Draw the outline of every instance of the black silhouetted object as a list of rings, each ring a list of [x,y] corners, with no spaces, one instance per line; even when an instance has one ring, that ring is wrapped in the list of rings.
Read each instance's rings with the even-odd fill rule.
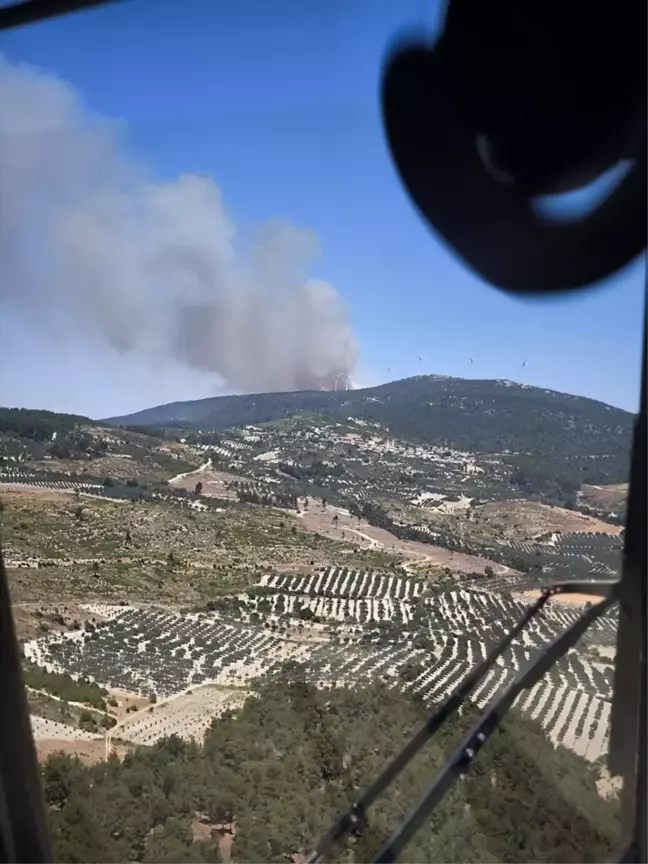
[[[552,294],[580,289],[616,273],[646,249],[646,4],[623,0],[612,9],[577,2],[493,0],[451,0],[442,35],[431,44],[422,33],[401,41],[391,51],[384,71],[382,97],[385,128],[392,156],[407,191],[425,219],[472,269],[493,286],[515,294]],[[579,619],[523,669],[513,684],[493,701],[373,861],[393,862],[456,778],[469,769],[477,753],[522,690],[536,682],[615,599],[620,601],[619,649],[629,670],[625,677],[626,694],[615,691],[616,714],[625,716],[626,748],[615,758],[627,792],[623,824],[630,838],[618,861],[644,861],[646,852],[646,611],[645,374],[641,408],[636,424],[622,580],[608,586],[607,601],[587,607]],[[510,633],[432,714],[427,722],[325,835],[306,861],[319,863],[341,839],[362,829],[368,808],[384,792],[444,720],[457,709],[511,638]],[[630,163],[623,179],[592,212],[574,221],[552,221],[537,214],[534,198],[579,190],[624,161]],[[556,588],[548,588],[514,630],[518,632]],[[595,594],[595,586],[584,584],[583,589]]]
[[[464,262],[492,285],[510,292],[528,294],[573,290],[609,277],[646,249],[646,3],[623,0],[613,6],[561,0],[493,0],[451,0],[443,32],[433,44],[422,33],[399,39],[389,53],[382,84],[382,104],[386,136],[402,183],[424,218]],[[612,193],[588,215],[573,222],[551,220],[536,213],[533,198],[581,189],[624,160],[632,165]]]
[[[583,287],[613,274],[646,249],[646,3],[622,0],[611,5],[553,0],[451,0],[443,32],[433,45],[421,34],[402,41],[391,52],[384,71],[382,99],[386,133],[395,163],[406,189],[426,220],[470,267],[495,287],[518,294],[554,293]],[[375,859],[393,861],[453,779],[467,769],[520,690],[530,686],[618,596],[620,609],[618,642],[611,746],[633,802],[628,823],[629,844],[620,861],[646,861],[646,378],[646,342],[644,333],[642,400],[634,438],[622,580],[607,587],[607,600],[587,608],[580,619],[546,648],[488,708]],[[3,733],[0,737],[0,861],[45,862],[52,858],[4,565],[0,555],[0,685],[3,702]],[[362,835],[368,806],[386,789],[444,719],[462,704],[486,669],[511,641],[511,633],[465,679],[323,839],[308,860],[319,861],[342,836]],[[576,222],[556,224],[535,214],[534,197],[571,191],[590,182],[623,159],[631,166],[615,190],[590,214]],[[101,0],[27,0],[0,8],[0,31],[105,2]],[[517,624],[516,634],[549,598],[546,591]],[[616,700],[621,689],[633,698]]]

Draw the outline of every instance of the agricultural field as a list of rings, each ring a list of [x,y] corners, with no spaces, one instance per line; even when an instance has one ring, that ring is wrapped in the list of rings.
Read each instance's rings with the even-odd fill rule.
[[[76,728],[71,725],[37,715],[32,712],[31,717],[31,724],[33,737],[36,741],[43,740],[50,741],[54,740],[59,741],[93,741],[102,739],[103,735],[84,731],[83,729]]]
[[[515,581],[518,585],[514,590],[535,590],[543,584],[576,581],[594,581],[616,579],[620,575],[623,545],[621,540],[607,535],[587,535],[577,534],[560,536],[554,543],[543,544],[511,543],[505,549],[506,556],[524,571],[524,575],[507,583],[510,588]],[[497,577],[486,581],[490,589],[501,590],[505,582]]]
[[[625,516],[628,491],[628,484],[624,483],[599,485],[583,484],[579,493],[579,497],[583,504],[596,513],[604,517],[614,516],[621,517]]]
[[[512,494],[506,479],[511,468],[496,454],[486,456],[439,446],[418,444],[394,437],[385,426],[355,418],[333,423],[321,417],[302,416],[249,427],[239,431],[225,431],[217,437],[217,444],[212,444],[214,435],[193,433],[186,439],[207,456],[213,469],[241,475],[253,481],[297,488],[300,493],[338,503],[386,495],[407,502],[422,493],[444,495],[460,492],[478,495],[490,488],[498,497]]]
[[[216,601],[208,611],[181,614],[147,607],[95,606],[104,619],[101,627],[43,637],[22,646],[27,659],[43,668],[99,682],[107,688],[138,693],[150,703],[109,733],[134,744],[148,744],[170,733],[200,738],[214,716],[244,700],[254,680],[274,678],[279,682],[297,677],[325,688],[381,681],[430,702],[450,693],[475,662],[479,662],[522,614],[526,606],[511,596],[464,590],[437,590],[422,580],[373,571],[327,568],[308,576],[267,574],[246,593]],[[594,761],[606,752],[613,668],[598,653],[615,645],[615,617],[613,613],[595,623],[578,649],[570,651],[534,688],[517,701],[520,708],[542,724],[551,739]],[[523,667],[537,650],[576,618],[579,610],[552,604],[504,654],[471,697],[481,707]]]
[[[193,514],[237,503],[284,510],[301,518],[303,529],[371,551],[381,550],[436,569],[450,568],[455,573],[482,573],[487,566],[496,572],[545,569],[539,560],[528,561],[513,548],[516,543],[540,543],[557,534],[619,534],[620,528],[603,514],[592,516],[578,510],[581,501],[585,510],[593,492],[604,490],[622,496],[623,484],[596,487],[572,480],[577,462],[561,469],[569,507],[559,506],[541,473],[543,462],[519,453],[476,446],[470,449],[397,435],[384,423],[355,416],[340,417],[306,412],[268,422],[215,431],[118,428],[61,415],[34,419],[9,411],[0,448],[0,484],[13,489],[18,483],[74,493],[85,500],[95,497],[117,503],[123,500],[192,506]],[[619,565],[584,554],[578,564],[579,573],[588,569],[605,577]],[[380,506],[389,522],[367,518],[356,524],[348,520],[350,509]],[[547,562],[547,576],[561,571],[560,562]],[[598,460],[611,470],[608,457]],[[331,524],[337,511],[340,523]],[[201,501],[194,500],[198,488]]]
[[[427,499],[418,507],[411,506],[395,508],[395,513],[409,516],[412,522],[418,522],[451,534],[466,534],[475,542],[487,546],[506,541],[531,542],[557,534],[606,534],[617,537],[620,533],[620,527],[572,510],[523,499],[514,499],[484,503],[466,497],[458,502],[438,501]]]
[[[121,741],[125,736],[130,744],[149,746],[162,738],[176,734],[183,738],[201,741],[210,727],[213,718],[229,710],[235,710],[241,706],[249,695],[249,691],[242,687],[228,687],[206,685],[193,690],[189,690],[158,704],[149,705],[146,710],[128,718],[110,732],[109,747],[114,747],[114,736],[120,736]]]
[[[187,490],[201,481],[204,496],[225,496],[253,502],[298,499],[302,503],[299,514],[306,528],[328,536],[340,536],[341,530],[368,549],[380,545],[436,568],[449,568],[456,573],[483,572],[487,565],[498,574],[518,570],[544,572],[544,580],[563,577],[567,568],[577,571],[577,578],[608,578],[619,572],[620,520],[609,521],[605,512],[594,514],[581,492],[564,505],[541,492],[521,497],[519,483],[530,483],[534,468],[507,453],[458,450],[449,446],[426,444],[397,437],[379,423],[351,417],[331,423],[330,418],[300,415],[283,420],[215,433],[191,432],[184,441],[205,455],[201,470],[184,475],[178,484]],[[539,544],[560,546],[560,537],[581,535],[608,536],[610,541],[562,558],[553,554],[557,548],[536,549]],[[367,511],[381,508],[388,521],[372,518]],[[515,544],[532,545],[533,559]],[[365,517],[356,522],[348,517],[350,510]]]
[[[119,429],[85,420],[17,418],[10,412],[0,441],[3,549],[22,649],[35,737],[44,755],[56,744],[90,762],[174,735],[202,740],[214,718],[239,709],[263,681],[281,689],[298,679],[322,689],[383,684],[428,705],[446,697],[516,622],[544,583],[580,579],[612,579],[619,573],[623,531],[596,503],[588,486],[564,507],[546,484],[537,494],[520,488],[535,476],[520,454],[396,436],[385,424],[365,418],[300,415],[220,431]],[[597,765],[607,750],[617,617],[614,610],[592,626],[584,638],[539,683],[518,698],[517,708],[541,725],[549,739]],[[552,639],[575,619],[587,598],[571,598],[572,605],[553,601],[502,656],[470,697],[480,709]]]

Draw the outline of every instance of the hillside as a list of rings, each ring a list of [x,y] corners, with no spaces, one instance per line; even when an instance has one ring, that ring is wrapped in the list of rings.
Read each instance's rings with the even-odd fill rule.
[[[317,565],[348,565],[393,569],[398,565],[397,557],[376,551],[361,549],[339,536],[327,538],[306,529],[294,515],[274,509],[242,505],[196,509],[174,500],[137,501],[137,505],[57,489],[13,488],[7,484],[2,490],[3,510],[0,521],[3,537],[3,554],[15,602],[37,604],[53,599],[117,601],[148,600],[153,586],[156,602],[193,603],[206,601],[231,590],[241,590],[256,582],[260,574],[279,570],[309,572]]]
[[[91,837],[77,835],[79,795],[52,812],[59,860],[301,860],[328,817],[349,799],[396,747],[393,729],[403,730],[429,703],[444,697],[519,617],[544,582],[611,579],[619,572],[623,542],[620,504],[629,448],[631,416],[596,402],[501,382],[417,378],[355,393],[270,394],[194,403],[205,412],[227,404],[229,427],[135,417],[118,427],[80,417],[5,409],[0,413],[0,471],[3,547],[29,691],[32,724],[41,760],[60,749],[89,763],[117,754],[125,761],[76,771],[67,761],[55,761],[55,772],[72,770],[77,794],[87,781],[101,798],[98,777],[108,778],[102,792],[134,813],[137,827],[128,839],[113,837],[111,807],[94,798],[91,807],[107,814],[91,826]],[[459,804],[443,837],[436,830],[410,851],[419,860],[574,860],[582,853],[585,823],[568,838],[554,809],[542,823],[556,830],[555,842],[538,846],[536,829],[501,832],[485,811],[509,812],[508,793],[531,801],[525,781],[503,757],[508,746],[543,756],[524,770],[541,789],[546,765],[569,774],[567,810],[583,797],[614,832],[616,801],[598,799],[608,744],[616,619],[612,611],[520,700],[508,734],[494,740],[494,774],[484,753],[489,782]],[[223,781],[232,822],[225,825],[221,800],[195,797],[194,772],[210,787],[211,754],[227,754],[230,730],[238,738],[260,703],[267,723],[268,778],[294,784],[297,800],[316,804],[295,820],[290,806],[268,811],[263,801]],[[317,713],[335,703],[340,728],[359,726],[344,691],[348,687],[368,711],[366,727],[351,744],[318,735],[307,712],[315,762],[307,745],[275,773],[283,738],[272,718],[295,680],[316,691]],[[578,616],[578,608],[555,601],[504,656],[473,694],[473,711],[513,679],[539,648]],[[169,773],[191,761],[186,788],[157,799],[159,815],[138,808],[150,754],[159,754]],[[371,844],[384,837],[388,822],[416,799],[419,789],[409,784],[401,800],[371,823]],[[395,713],[379,717],[371,694],[358,695],[379,682]],[[603,859],[610,833],[606,830],[584,853],[589,860]],[[368,860],[364,840],[337,860]],[[245,757],[265,784],[263,756],[254,751]],[[295,725],[293,738],[300,739],[300,716],[280,717],[280,724]],[[240,426],[244,408],[251,418],[281,416]],[[530,808],[547,811],[545,792]],[[363,742],[376,740],[375,761]],[[342,772],[333,764],[342,749]]]
[[[185,540],[173,551],[203,572],[202,550],[214,548],[217,523],[245,523],[249,545],[259,532],[247,522],[254,511],[263,530],[254,544],[265,548],[270,507],[283,511],[272,522],[283,522],[282,544],[290,550],[296,541],[301,553],[285,561],[236,548],[228,565],[238,574],[234,582],[244,588],[259,566],[344,563],[329,547],[324,561],[311,534],[344,544],[343,555],[377,552],[403,556],[413,565],[462,578],[488,573],[505,578],[508,589],[523,590],[536,589],[539,578],[609,578],[619,567],[621,512],[603,512],[586,491],[613,488],[599,483],[619,483],[626,471],[631,415],[592,401],[517,385],[430,377],[411,379],[356,393],[266,394],[259,398],[275,408],[286,398],[297,400],[293,415],[258,424],[212,430],[139,426],[129,423],[117,428],[78,417],[4,409],[0,415],[0,485],[25,489],[15,503],[27,528],[25,545],[18,532],[10,537],[18,561],[34,556],[49,560],[57,536],[65,537],[67,559],[83,560],[83,543],[97,544],[96,557],[120,550],[115,567],[102,568],[102,576],[132,599],[141,593],[165,560],[141,561],[123,548],[126,527],[114,538],[104,517],[123,501],[138,501],[157,543],[169,554],[171,537]],[[88,576],[94,593],[106,597],[107,584],[82,565],[75,597],[86,591]],[[184,577],[179,585],[169,582],[174,598],[206,599],[202,578],[188,591]],[[316,412],[299,410],[299,399],[323,398],[331,403]],[[251,406],[256,396],[206,400],[209,405],[235,404]],[[82,506],[89,507],[88,497],[113,499],[109,508],[93,504],[82,518],[73,515]],[[431,412],[439,419],[429,426],[431,442],[422,442],[422,419]],[[527,451],[496,450],[512,438],[524,439]],[[72,574],[57,567],[49,570],[51,588]],[[96,515],[96,537],[85,536]],[[367,411],[386,416],[380,421],[366,419]],[[78,534],[79,548],[67,548]]]
[[[315,412],[333,418],[353,417],[382,424],[393,434],[413,440],[449,446],[468,451],[544,454],[570,458],[602,456],[615,467],[610,472],[625,471],[633,417],[630,413],[593,400],[505,381],[489,380],[470,380],[437,376],[418,376],[367,389],[347,392],[315,391],[217,397],[189,402],[178,402],[152,408],[127,416],[111,418],[103,422],[112,425],[145,425],[217,430],[230,427],[264,423],[306,412]]]
[[[136,486],[139,481],[166,484],[166,480],[181,471],[197,467],[200,463],[195,452],[174,440],[178,435],[166,435],[163,430],[143,427],[114,429],[81,416],[44,411],[12,408],[0,408],[0,480],[46,478],[93,484],[102,483],[106,478]]]
[[[215,719],[201,747],[172,736],[123,760],[86,768],[62,755],[52,757],[43,768],[44,787],[58,861],[229,862],[301,862],[336,816],[377,773],[407,736],[422,724],[427,713],[419,701],[379,686],[322,692],[300,682],[279,688],[261,687],[237,714]],[[399,857],[402,862],[555,861],[607,861],[620,841],[618,802],[602,800],[596,793],[596,772],[582,759],[549,743],[537,723],[514,714],[480,753],[475,772],[457,784]],[[369,812],[364,833],[336,850],[329,860],[353,864],[371,860],[411,804],[416,800],[457,742],[460,729],[476,716],[472,709],[440,731],[389,791]]]

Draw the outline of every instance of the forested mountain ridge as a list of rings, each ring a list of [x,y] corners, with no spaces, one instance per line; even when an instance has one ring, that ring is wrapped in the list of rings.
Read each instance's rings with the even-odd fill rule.
[[[44,794],[48,805],[57,861],[74,862],[140,861],[145,862],[215,862],[226,858],[234,862],[302,861],[338,814],[346,808],[428,716],[424,704],[383,686],[323,691],[295,680],[282,687],[261,686],[240,711],[215,718],[202,746],[173,737],[125,757],[85,768],[68,756],[53,756],[43,767]],[[554,748],[537,723],[514,712],[480,752],[471,773],[453,787],[403,852],[399,861],[458,862],[573,862],[609,860],[620,840],[619,801],[602,799],[596,791],[597,768],[561,747]],[[390,792],[370,809],[362,836],[348,841],[328,859],[352,864],[371,860],[459,742],[459,737],[477,715],[473,707],[448,722],[402,774]],[[209,829],[196,838],[198,820]]]
[[[355,391],[315,391],[216,397],[189,402],[178,402],[152,408],[128,416],[111,418],[105,422],[113,425],[140,424],[186,428],[216,429],[268,422],[308,412],[317,412],[332,419],[354,417],[382,424],[393,434],[406,439],[449,446],[465,451],[526,453],[564,459],[602,457],[615,465],[611,475],[619,473],[616,466],[627,464],[632,428],[633,414],[587,398],[500,380],[471,380],[438,376],[418,376],[371,388]]]

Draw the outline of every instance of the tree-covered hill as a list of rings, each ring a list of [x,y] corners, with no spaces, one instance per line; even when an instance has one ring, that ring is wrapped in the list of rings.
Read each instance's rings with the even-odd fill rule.
[[[190,402],[177,402],[105,421],[114,425],[141,424],[211,429],[263,423],[305,412],[316,412],[332,418],[354,417],[381,423],[397,436],[479,452],[499,452],[528,453],[559,458],[584,458],[601,457],[609,462],[612,475],[628,462],[633,415],[598,401],[505,381],[459,379],[439,376],[418,376],[367,389],[347,392],[314,391],[218,397]]]
[[[203,746],[172,737],[126,757],[87,767],[63,755],[52,756],[41,769],[58,862],[172,862],[217,861],[230,855],[233,862],[301,861],[335,817],[377,773],[427,715],[423,704],[379,685],[366,689],[319,691],[301,682],[264,685],[237,714],[229,713],[214,721]],[[515,714],[481,751],[472,774],[457,783],[399,860],[437,862],[581,862],[609,860],[619,843],[618,801],[603,800],[596,791],[596,767],[562,748],[555,749],[535,722]],[[439,733],[410,766],[387,796],[371,809],[363,836],[338,849],[332,860],[351,863],[369,861],[429,782],[475,715],[472,709]]]
[[[38,481],[46,479],[71,480],[73,475],[83,481],[102,482],[107,476],[119,480],[162,480],[179,473],[183,466],[189,469],[197,467],[196,456],[173,440],[179,437],[175,429],[168,436],[163,428],[139,426],[130,428],[126,426],[116,430],[83,416],[40,410],[0,407],[0,472],[10,479]]]
[[[13,435],[23,439],[38,442],[50,441],[56,435],[71,432],[82,424],[89,424],[93,422],[88,418],[81,416],[41,410],[1,407],[0,412],[0,434]]]

